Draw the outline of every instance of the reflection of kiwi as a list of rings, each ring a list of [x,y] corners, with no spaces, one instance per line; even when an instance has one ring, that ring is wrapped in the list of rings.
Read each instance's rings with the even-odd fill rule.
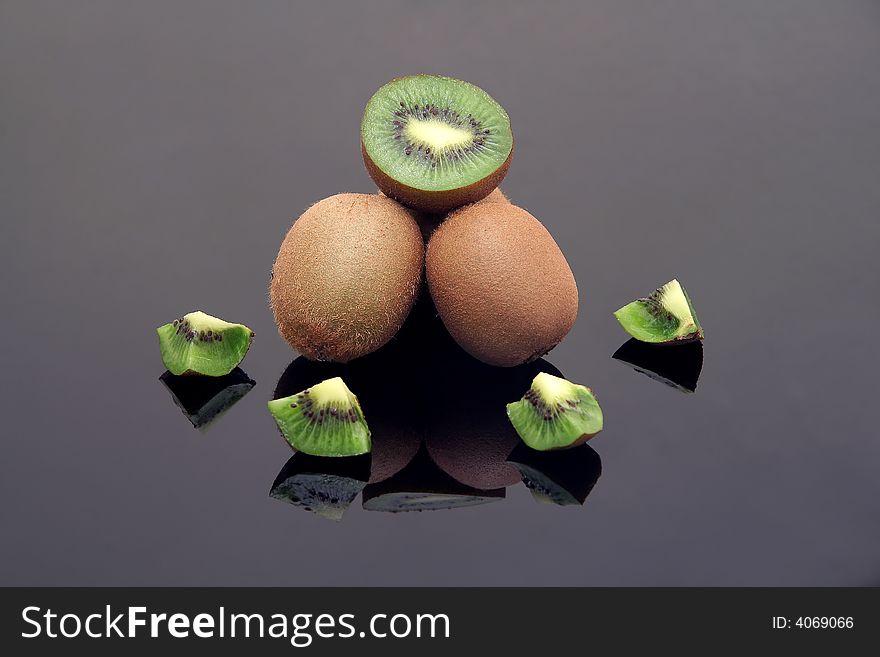
[[[315,456],[334,457],[354,456],[369,452],[371,448],[370,432],[358,399],[347,386],[341,377],[332,377],[290,396],[270,401],[268,406],[284,437],[295,449]]]
[[[644,343],[632,338],[626,342],[613,354],[613,358],[654,379],[686,393],[694,393],[702,369],[703,359],[703,347],[701,341],[694,341],[670,347]]]
[[[255,384],[239,367],[223,377],[178,376],[167,371],[160,376],[160,380],[168,389],[175,403],[195,428],[205,430],[215,420],[230,408],[253,388]]]
[[[538,372],[559,373],[551,364],[543,360],[512,368],[495,368],[475,360],[462,351],[447,338],[448,342],[433,345],[436,361],[430,381],[430,404],[426,406],[427,424],[426,445],[432,459],[445,471],[462,483],[479,488],[495,488],[519,482],[519,474],[505,462],[507,456],[520,439],[505,414],[505,403],[520,396]]]
[[[418,226],[409,212],[391,199],[375,194],[340,194],[316,203],[298,218],[283,241],[273,268],[270,289],[271,304],[280,333],[294,349],[310,359],[347,362],[377,350],[394,336],[408,315],[419,289],[422,271],[424,244]]]
[[[414,75],[395,79],[378,90],[367,104],[361,126],[362,155],[369,174],[384,193],[406,205],[427,212],[442,214],[453,208],[480,200],[496,188],[506,174],[513,154],[513,137],[508,116],[502,107],[483,90],[469,83],[437,75]]]
[[[563,453],[557,452],[541,452],[532,449],[523,444],[519,444],[508,457],[508,461],[520,471],[524,483],[530,490],[537,501],[566,505],[583,504],[601,474],[601,458],[589,445],[582,445]]]
[[[200,311],[196,311],[185,315],[157,329],[162,358],[166,368],[174,375],[191,374],[200,374],[210,376],[222,376],[231,372],[243,360],[255,334],[245,325],[230,323]]]
[[[507,413],[511,423],[525,443],[536,450],[551,450],[576,446],[595,436],[603,428],[603,414],[595,397],[589,388],[546,373],[539,373],[534,379],[522,398],[518,401],[507,404]]]
[[[617,310],[614,314],[624,330],[636,339],[643,342],[668,344],[703,339],[704,334],[689,297],[678,281],[674,279],[644,298],[636,300]]]
[[[421,449],[409,465],[391,478],[379,483],[368,485],[363,491],[363,508],[372,511],[399,512],[449,509],[484,504],[505,498],[505,489],[481,490],[460,483],[442,471],[432,461],[425,450]]]
[[[478,203],[453,213],[431,234],[426,257],[426,275],[432,298],[449,333],[471,355],[488,364],[508,367],[535,360],[550,351],[564,338],[575,322],[578,309],[578,289],[570,267],[554,239],[538,220],[526,211],[508,203]]]
[[[340,520],[346,510],[367,484],[370,468],[370,455],[357,456],[345,458],[329,458],[312,456],[300,452],[291,457],[279,473],[271,487],[270,496],[276,499],[282,500],[332,520]]]
[[[375,482],[388,478],[407,465],[418,449],[421,437],[421,423],[417,392],[419,382],[411,377],[406,367],[408,359],[404,358],[399,345],[395,343],[350,364],[325,363],[310,361],[303,357],[296,358],[280,377],[274,395],[276,399],[288,396],[328,378],[339,376],[344,378],[356,392],[371,432],[372,451],[370,481]]]

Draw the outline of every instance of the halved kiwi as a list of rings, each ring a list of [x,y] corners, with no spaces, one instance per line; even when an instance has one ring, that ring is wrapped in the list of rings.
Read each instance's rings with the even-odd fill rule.
[[[672,347],[645,343],[632,338],[626,342],[613,354],[612,358],[655,380],[686,393],[693,393],[697,386],[703,363],[703,347],[701,342],[693,341]]]
[[[534,450],[520,443],[508,457],[508,462],[520,472],[524,484],[530,491],[537,502],[564,505],[582,505],[600,477],[602,468],[600,455],[588,445],[581,445],[565,452],[543,452]]]
[[[370,455],[364,455],[345,458],[330,458],[314,456],[298,452],[292,456],[278,474],[270,490],[270,497],[281,500],[331,520],[341,520],[345,512],[357,496],[366,486],[370,471]]]
[[[601,431],[603,426],[603,414],[595,397],[590,389],[544,372],[535,377],[530,388],[520,401],[507,404],[508,417],[522,440],[531,448],[542,451],[572,447],[587,441]]]
[[[218,418],[228,410],[254,387],[255,382],[239,368],[235,368],[231,373],[221,377],[178,376],[167,371],[159,378],[172,395],[172,399],[196,429],[205,430]]]
[[[704,334],[693,307],[691,300],[678,280],[674,279],[644,298],[635,300],[613,313],[625,331],[638,340],[643,342],[663,344],[676,343],[704,339]]]
[[[506,174],[513,154],[513,137],[507,112],[488,94],[475,85],[448,77],[433,75],[413,75],[395,79],[380,88],[367,103],[361,126],[361,140],[363,159],[370,175],[383,193],[412,208],[433,213],[444,213],[452,209],[484,198],[497,187]]]
[[[296,450],[317,456],[336,457],[352,456],[368,453],[371,448],[370,432],[357,398],[349,389],[340,377],[333,377],[292,396],[270,401],[268,406],[284,437]]]
[[[379,483],[368,485],[363,492],[363,509],[371,511],[381,511],[394,513],[412,511],[430,511],[479,505],[504,499],[506,494],[504,488],[481,490],[463,484],[442,471],[431,459],[423,447],[408,466],[389,479]]]
[[[244,358],[251,344],[254,334],[247,326],[228,322],[200,311],[187,314],[157,329],[163,362],[168,370],[174,375],[199,374],[210,376],[222,376],[231,372]]]

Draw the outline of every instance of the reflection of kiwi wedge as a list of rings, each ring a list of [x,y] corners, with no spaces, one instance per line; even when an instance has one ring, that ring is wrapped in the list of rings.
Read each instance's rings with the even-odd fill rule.
[[[276,478],[269,493],[271,497],[282,500],[332,520],[340,520],[350,505],[367,484],[370,468],[370,455],[357,456],[345,458],[331,458],[312,456],[299,452],[289,459]]]
[[[168,371],[161,375],[160,379],[170,392],[174,401],[194,427],[200,429],[207,429],[210,424],[230,408],[253,388],[255,384],[239,367],[223,377],[177,376]]]
[[[317,456],[334,457],[353,456],[369,452],[371,448],[370,433],[358,400],[340,377],[333,377],[288,397],[269,401],[268,406],[284,437],[296,450]]]
[[[654,379],[686,393],[694,393],[701,372],[703,361],[703,345],[699,340],[669,347],[644,343],[632,338],[626,342],[613,354],[613,358]]]
[[[524,483],[537,501],[565,505],[583,504],[601,474],[601,458],[589,445],[582,445],[562,453],[536,451],[520,443],[508,457],[508,461],[520,472]]]
[[[704,336],[703,330],[698,320],[689,296],[677,280],[673,280],[654,291],[649,296],[632,302],[616,311],[614,315],[626,332],[636,339],[643,342],[668,344],[694,340],[702,340]]]
[[[166,368],[174,375],[191,374],[200,374],[210,376],[224,376],[236,368],[246,355],[255,334],[245,325],[230,323],[197,310],[157,328],[162,358]]]
[[[369,174],[385,194],[412,208],[438,214],[485,197],[496,188],[506,174],[513,154],[513,138],[507,113],[493,98],[480,88],[466,82],[436,75],[414,75],[395,79],[380,88],[367,103],[361,126],[362,155]]]
[[[546,373],[539,373],[522,399],[507,405],[507,413],[511,423],[525,443],[536,450],[550,450],[576,446],[588,440],[602,430],[603,414],[595,397],[589,388]]]
[[[311,361],[303,357],[296,358],[286,369],[279,380],[274,394],[275,398],[287,397],[331,377],[340,376],[356,390],[364,415],[368,418],[371,435],[371,483],[390,477],[408,464],[418,449],[421,437],[421,413],[417,396],[417,387],[408,373],[402,347],[396,341],[376,352],[347,365]]]
[[[422,448],[408,466],[389,479],[375,484],[368,485],[363,491],[363,508],[372,511],[396,512],[413,511],[430,511],[479,505],[500,500],[505,497],[505,489],[482,490],[467,486],[454,479],[437,467],[430,458],[426,450]]]
[[[437,363],[434,367],[430,393],[431,403],[426,406],[427,422],[426,445],[432,459],[446,472],[464,484],[478,488],[494,488],[510,485],[519,481],[519,475],[506,461],[507,456],[520,439],[505,414],[505,404],[522,393],[537,373],[544,371],[559,373],[549,362],[541,360],[511,368],[500,369],[486,365],[470,357],[454,344],[447,343],[446,348],[436,346]]]

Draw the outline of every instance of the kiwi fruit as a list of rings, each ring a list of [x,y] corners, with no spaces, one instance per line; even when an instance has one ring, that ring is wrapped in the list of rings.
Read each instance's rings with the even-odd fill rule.
[[[508,457],[508,462],[520,472],[524,484],[530,491],[536,501],[564,506],[571,505],[582,505],[601,475],[601,460],[598,453],[588,445],[581,445],[563,453],[536,451],[520,443]]]
[[[704,335],[702,327],[699,322],[688,294],[677,280],[674,279],[653,292],[648,296],[632,302],[617,310],[614,315],[626,332],[639,341],[658,344],[671,344],[703,339]]]
[[[703,347],[701,341],[693,341],[671,347],[645,343],[632,338],[626,342],[613,354],[612,358],[653,379],[685,393],[694,393],[703,367]]]
[[[160,376],[160,380],[170,392],[173,400],[196,429],[205,430],[217,419],[248,393],[256,383],[238,367],[225,376],[217,377],[179,376],[167,371]]]
[[[386,512],[431,511],[479,505],[502,500],[507,495],[504,488],[481,490],[462,484],[439,469],[423,447],[409,465],[391,478],[379,483],[368,485],[363,491],[363,506],[365,510]]]
[[[197,310],[187,314],[157,329],[162,359],[166,368],[174,375],[186,375],[197,374],[209,376],[223,376],[229,373],[241,363],[251,344],[254,334],[249,328],[241,324],[230,323]]]
[[[321,382],[296,394],[269,402],[268,407],[287,442],[298,451],[316,456],[335,457],[353,456],[368,453],[371,448],[370,432],[357,398],[339,376]]]
[[[367,484],[370,470],[370,456],[366,455],[343,458],[330,458],[314,456],[298,452],[290,458],[275,479],[269,492],[270,497],[281,500],[326,518],[337,521],[341,520],[345,512]]]
[[[394,79],[379,89],[367,103],[361,125],[362,154],[368,173],[384,194],[414,209],[436,214],[443,214],[454,208],[480,200],[494,190],[506,175],[512,158],[514,142],[508,114],[486,91],[470,83],[439,75],[413,75]]]
[[[597,400],[589,388],[547,373],[542,372],[537,375],[521,400],[507,404],[507,415],[522,440],[531,448],[542,451],[572,447],[584,443],[603,429],[603,414]]]
[[[270,285],[270,301],[280,334],[298,352],[313,360],[346,362],[373,352],[388,342],[404,322],[419,292],[424,256],[424,246],[419,227],[410,213],[392,199],[376,194],[339,194],[316,203],[298,218],[284,239],[273,267]]]
[[[420,445],[422,433],[421,409],[418,385],[414,385],[415,376],[408,368],[413,361],[399,346],[396,340],[376,352],[349,364],[317,362],[299,356],[285,369],[276,386],[274,399],[289,397],[297,391],[311,387],[323,380],[338,376],[351,383],[352,388],[359,391],[358,398],[365,415],[369,418],[371,449],[370,483],[381,481],[394,475],[412,460]]]
[[[578,289],[570,267],[553,238],[537,219],[523,209],[508,203],[478,203],[451,214],[432,235],[427,248],[426,273],[431,295],[444,325],[461,347],[474,357],[490,365],[513,366],[534,360],[547,353],[562,340],[574,324],[578,310]]]

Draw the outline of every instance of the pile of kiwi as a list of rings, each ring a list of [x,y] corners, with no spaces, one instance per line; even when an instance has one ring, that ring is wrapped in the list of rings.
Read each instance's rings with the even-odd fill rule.
[[[429,296],[431,309],[460,351],[491,368],[513,368],[537,361],[562,341],[575,324],[579,303],[578,286],[565,256],[547,229],[528,211],[513,204],[498,188],[509,170],[515,149],[509,114],[486,91],[470,83],[439,75],[412,75],[394,79],[380,88],[367,102],[360,128],[360,147],[366,170],[379,189],[376,193],[341,193],[314,203],[293,223],[283,240],[271,271],[269,290],[272,311],[281,336],[306,359],[320,363],[344,364],[365,358],[396,339],[420,296]],[[354,457],[372,451],[369,403],[363,406],[345,374],[335,373],[268,403],[284,437],[296,450],[317,457]],[[497,412],[508,420],[523,443],[538,451],[573,448],[602,430],[603,413],[591,389],[546,372],[538,372],[527,388],[498,403]],[[196,312],[159,328],[163,357],[173,374],[227,375],[244,356],[253,334],[248,329]],[[641,343],[674,344],[703,339],[702,330],[684,288],[675,280],[614,313],[625,330]],[[410,335],[407,339],[428,347],[426,336]],[[436,441],[433,448],[442,454],[443,445]],[[500,472],[515,473],[513,465]]]

